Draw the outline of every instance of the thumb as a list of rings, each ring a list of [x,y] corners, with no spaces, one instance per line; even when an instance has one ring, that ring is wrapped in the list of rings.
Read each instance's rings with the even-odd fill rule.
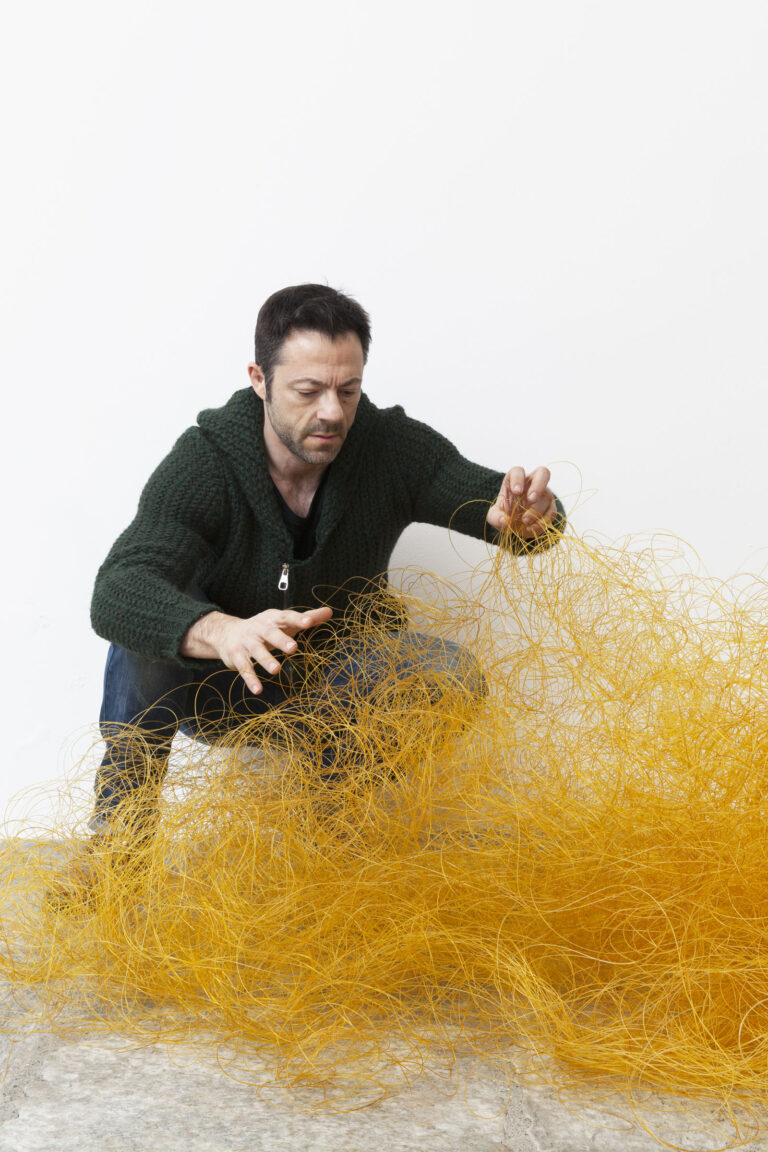
[[[494,528],[499,531],[503,531],[507,526],[511,515],[503,509],[498,501],[489,508],[486,518],[486,521]]]

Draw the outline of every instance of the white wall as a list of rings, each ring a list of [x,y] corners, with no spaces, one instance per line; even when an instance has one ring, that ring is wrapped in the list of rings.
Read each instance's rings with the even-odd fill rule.
[[[105,643],[89,631],[88,606],[94,573],[113,539],[131,518],[143,480],[200,408],[222,403],[245,379],[256,312],[265,295],[289,283],[319,279],[353,293],[372,314],[375,329],[366,387],[378,404],[399,403],[452,438],[468,456],[494,466],[549,464],[578,530],[618,535],[664,529],[687,538],[716,576],[763,565],[767,558],[765,446],[768,290],[768,143],[766,139],[768,7],[762,0],[600,0],[352,3],[145,0],[54,3],[33,1],[6,9],[0,67],[4,121],[1,152],[5,542],[2,796],[66,771],[76,753],[69,742],[97,718]],[[411,529],[397,557],[441,564],[435,537]]]

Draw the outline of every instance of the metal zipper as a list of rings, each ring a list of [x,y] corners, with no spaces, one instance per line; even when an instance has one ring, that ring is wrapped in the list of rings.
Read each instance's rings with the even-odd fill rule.
[[[287,562],[282,565],[281,574],[278,583],[278,589],[281,594],[281,605],[283,610],[287,610],[288,602],[289,574],[290,566]]]

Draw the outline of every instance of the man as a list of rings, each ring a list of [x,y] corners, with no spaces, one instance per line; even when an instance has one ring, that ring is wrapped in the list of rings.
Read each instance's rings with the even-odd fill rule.
[[[371,337],[369,316],[356,301],[326,286],[306,284],[277,291],[262,305],[255,328],[255,362],[249,365],[250,387],[239,389],[223,407],[202,412],[155,471],[143,491],[136,518],[117,540],[97,575],[92,604],[92,624],[110,642],[100,723],[108,747],[96,780],[95,832],[108,836],[119,823],[120,805],[151,778],[159,786],[176,729],[211,740],[241,719],[275,708],[289,708],[301,682],[302,656],[322,637],[332,655],[314,707],[321,713],[324,699],[340,698],[357,677],[373,691],[386,673],[372,648],[354,637],[354,613],[361,594],[378,586],[396,646],[398,675],[416,669],[453,674],[481,695],[483,679],[471,655],[455,644],[418,635],[386,600],[386,572],[393,547],[408,522],[430,522],[493,541],[500,540],[521,553],[550,545],[564,525],[564,512],[548,487],[549,470],[513,467],[505,474],[468,462],[438,431],[407,417],[402,408],[378,409],[361,390]],[[343,770],[344,751],[330,740],[319,752],[328,778]],[[304,696],[295,717],[297,731],[311,732],[313,707]],[[137,725],[143,739],[121,737],[125,725]]]

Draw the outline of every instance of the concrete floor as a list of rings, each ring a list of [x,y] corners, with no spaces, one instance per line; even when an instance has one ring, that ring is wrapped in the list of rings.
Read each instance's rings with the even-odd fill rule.
[[[345,1114],[306,1112],[273,1090],[271,1096],[228,1078],[216,1065],[198,1060],[191,1051],[154,1045],[139,1049],[123,1046],[115,1037],[98,1036],[73,1042],[49,1035],[30,1033],[12,1042],[6,1035],[0,1042],[0,1057],[6,1072],[0,1091],[0,1152],[277,1152],[465,1152],[643,1152],[664,1146],[636,1125],[620,1100],[603,1100],[599,1106],[586,1099],[568,1109],[551,1089],[515,1086],[511,1089],[488,1071],[465,1064],[460,1068],[461,1087],[450,1097],[424,1078],[394,1097],[366,1109]],[[715,1112],[683,1110],[679,1103],[655,1095],[647,1100],[643,1114],[666,1144],[692,1150],[721,1148],[729,1142],[727,1126],[718,1135]],[[768,1138],[746,1145],[753,1152],[768,1150]]]

